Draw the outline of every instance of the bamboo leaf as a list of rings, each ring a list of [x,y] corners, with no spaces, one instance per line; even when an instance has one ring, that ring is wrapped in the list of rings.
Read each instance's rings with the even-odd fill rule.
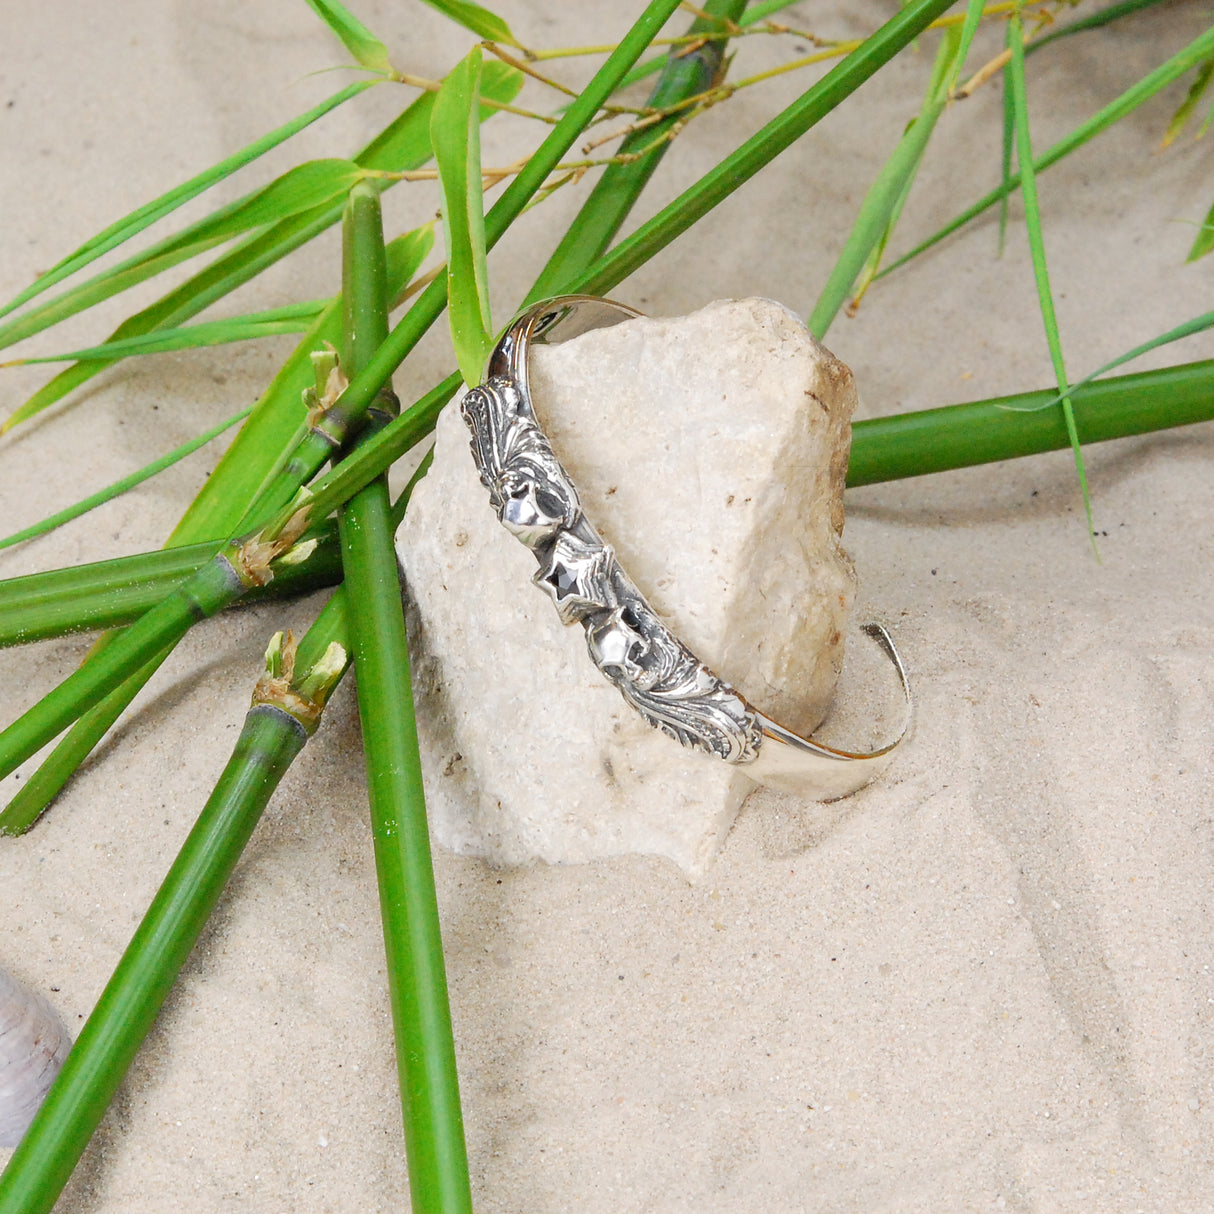
[[[1207,330],[1214,327],[1214,311],[1209,311],[1179,325],[1131,349],[1098,368],[1072,386],[1072,389],[1089,384],[1108,372],[1160,347]],[[1043,408],[1060,403],[1063,397],[1057,396],[1051,400],[1031,407]]]
[[[0,367],[105,358],[114,359],[247,341],[274,335],[305,331],[325,307],[328,301],[308,301],[301,303],[211,322],[160,330],[143,336],[59,354],[18,359],[0,363]]]
[[[1032,162],[1033,172],[1041,173],[1116,123],[1198,64],[1214,55],[1214,28],[1211,28],[1136,83]],[[884,277],[946,238],[1020,185],[1021,175],[1016,173],[962,212],[931,236],[880,272],[877,277]]]
[[[955,87],[982,14],[982,0],[969,0],[964,25],[947,27],[944,33],[920,111],[909,125],[863,201],[850,234],[808,320],[808,329],[821,341],[859,279],[857,298],[861,297],[876,274],[883,252],[894,230],[918,172],[931,137]]]
[[[333,159],[308,162],[291,169],[266,186],[161,241],[144,252],[67,291],[53,300],[0,326],[0,347],[13,344],[187,259],[241,235],[343,199],[361,170],[353,161]]]
[[[516,47],[521,47],[504,20],[482,6],[469,0],[424,0],[429,5],[482,38]]]
[[[1091,502],[1082,453],[1065,367],[1050,284],[1036,186],[1024,76],[1024,42],[1019,7],[1013,10],[1008,24],[1007,41],[1011,56],[1008,64],[1016,129],[1016,144],[1027,230],[1042,319],[1061,398],[1061,406],[1083,497],[1089,535],[1095,544]]]
[[[447,75],[438,95],[431,124],[431,133],[443,194],[443,230],[447,250],[448,310],[453,346],[465,383],[475,386],[492,343],[492,326],[490,318],[479,135],[478,108],[482,58],[479,46]]]
[[[1207,90],[1214,76],[1214,60],[1206,60],[1199,68],[1187,94],[1170,121],[1162,143],[1162,147],[1167,147],[1179,137]]]
[[[376,81],[358,81],[191,179],[132,212],[87,241],[36,280],[0,309],[0,317],[5,315],[137,234],[215,184],[224,179],[305,128],[338,106],[374,85]]]
[[[386,47],[367,27],[337,0],[307,0],[310,6],[340,40],[360,65],[370,70],[387,75],[393,72]]]
[[[1026,54],[1033,54],[1042,47],[1060,39],[1103,26],[1164,2],[1167,0],[1122,0],[1122,2],[1110,5],[1106,8],[1056,29],[1049,33],[1033,39],[1026,48]]]
[[[1187,256],[1186,261],[1191,262],[1196,261],[1214,248],[1214,205],[1212,205],[1204,220],[1200,230]]]
[[[33,525],[0,540],[1,549],[48,532],[121,495],[185,458],[248,416],[251,410],[246,409],[226,419],[202,434],[190,440],[134,472],[99,491]]]
[[[279,221],[256,233],[153,304],[124,321],[111,336],[111,340],[122,340],[181,323],[198,313],[320,233],[341,217],[342,201],[338,199]],[[419,168],[431,157],[429,127],[435,95],[427,93],[412,104],[354,159],[359,168],[394,171]],[[53,404],[111,364],[110,360],[91,360],[66,369],[36,393],[0,426],[1,433]],[[522,73],[501,63],[488,63],[482,75],[481,97],[503,103],[513,100],[522,84]],[[132,284],[125,282],[106,292],[104,298]],[[486,105],[481,110],[482,120],[497,111]]]

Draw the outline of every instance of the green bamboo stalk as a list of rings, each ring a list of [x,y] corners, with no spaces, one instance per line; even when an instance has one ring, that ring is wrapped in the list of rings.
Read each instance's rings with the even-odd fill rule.
[[[604,294],[698,221],[835,108],[913,40],[950,6],[952,0],[912,0],[800,97],[688,189],[562,290]]]
[[[386,475],[382,475],[348,501],[339,515],[350,642],[358,674],[358,692],[393,1019],[412,1204],[415,1214],[471,1214],[472,1205],[452,1028],[417,740],[403,610]],[[387,302],[382,275],[383,243],[378,194],[362,186],[354,188],[346,213],[344,255],[345,337],[342,362],[354,374],[388,335]]]
[[[170,593],[182,581],[215,555],[216,545],[212,542],[143,554],[0,581],[0,648],[81,632],[111,628],[131,623]],[[309,535],[318,539],[317,547],[304,563],[283,566],[268,585],[253,588],[241,599],[242,604],[297,596],[339,583],[341,576],[340,557],[335,528],[328,524]]]
[[[847,485],[853,487],[1032,455],[1071,446],[1064,418],[1056,407],[1057,387],[1032,392],[862,421],[854,424]],[[1085,445],[1214,419],[1214,360],[1100,380],[1074,389],[1072,398],[1076,424]]]
[[[619,144],[617,161],[607,165],[524,301],[529,303],[560,293],[560,285],[573,279],[605,252],[669,147],[668,135],[685,116],[673,113],[662,120],[632,132]],[[703,93],[713,84],[722,68],[727,41],[726,37],[705,37],[703,44],[690,51],[684,46],[673,47],[665,58],[661,74],[646,103],[646,109],[663,110]],[[715,35],[742,16],[747,0],[709,0],[688,28],[688,36]]]
[[[251,523],[251,514],[283,458],[303,426],[300,396],[305,376],[311,373],[310,353],[339,338],[341,309],[338,297],[320,314],[257,403],[251,415],[167,541],[168,547],[202,539],[215,540]],[[9,809],[0,814],[0,832],[9,818],[25,829],[36,820],[146,684],[172,649],[164,650],[78,719],[20,790]],[[396,238],[389,247],[389,279],[394,294],[413,277],[433,243],[432,224]],[[384,155],[383,147],[399,144],[397,127],[407,129],[415,120],[408,111],[363,153],[368,157]],[[288,591],[296,573],[290,566],[279,573],[269,587]],[[144,604],[145,611],[167,593],[167,588]],[[133,617],[126,615],[112,622],[131,623]]]
[[[71,1051],[54,1085],[0,1178],[0,1214],[45,1214],[50,1211],[99,1123],[215,905],[278,782],[314,727],[325,698],[345,668],[330,655],[294,681],[262,679],[232,756]],[[267,657],[281,665],[281,652],[272,647]]]

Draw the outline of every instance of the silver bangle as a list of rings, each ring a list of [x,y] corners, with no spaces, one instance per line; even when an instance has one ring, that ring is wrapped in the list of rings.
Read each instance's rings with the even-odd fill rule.
[[[884,767],[910,726],[910,696],[905,669],[888,633],[878,624],[866,624],[863,630],[878,642],[895,668],[906,707],[906,720],[896,740],[876,751],[855,754],[804,738],[772,721],[702,663],[664,624],[582,511],[578,493],[537,422],[529,391],[528,356],[532,343],[551,343],[642,315],[631,307],[598,297],[572,295],[548,300],[526,309],[509,326],[489,356],[481,385],[464,396],[460,410],[472,433],[471,448],[482,481],[502,524],[535,554],[540,567],[532,580],[552,598],[563,624],[582,624],[592,661],[648,723],[685,745],[741,767],[749,778],[781,790],[823,800],[844,796],[869,782]]]

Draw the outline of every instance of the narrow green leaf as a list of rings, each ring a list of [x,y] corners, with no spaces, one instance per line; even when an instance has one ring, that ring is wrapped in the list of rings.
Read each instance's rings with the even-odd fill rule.
[[[964,25],[947,27],[944,32],[920,111],[909,125],[864,199],[848,238],[808,320],[808,328],[820,341],[857,284],[857,299],[876,275],[881,259],[913,185],[931,137],[955,87],[982,14],[982,0],[969,0]]]
[[[191,179],[132,212],[87,241],[41,276],[0,309],[0,317],[7,314],[130,238],[308,126],[338,106],[374,85],[376,81],[358,81]]]
[[[149,249],[63,293],[58,297],[0,326],[0,347],[10,345],[184,261],[235,237],[342,200],[359,174],[359,166],[352,161],[332,159],[308,162],[291,169],[266,186],[161,241]]]
[[[192,317],[320,233],[341,217],[341,199],[289,217],[256,233],[153,304],[124,321],[111,336],[111,340],[125,339],[179,324]],[[397,171],[420,168],[431,156],[429,127],[435,96],[428,92],[411,105],[354,159],[361,168]],[[0,433],[41,411],[112,364],[110,360],[91,360],[66,369],[36,393],[0,427]],[[498,102],[510,102],[521,88],[522,73],[503,64],[492,62],[485,65],[481,82],[481,97]],[[481,107],[482,120],[497,112],[492,106]]]
[[[1072,386],[1072,390],[1091,383],[1108,372],[1131,361],[1144,354],[1171,343],[1207,330],[1214,327],[1214,311],[1209,311],[1179,325],[1158,336],[1136,346],[1098,368]],[[1062,396],[1057,396],[1051,400],[1031,407],[1037,408],[1055,406],[1061,402]]]
[[[484,39],[517,47],[521,45],[515,38],[504,20],[482,6],[469,0],[425,0],[429,5]]]
[[[185,458],[248,416],[251,410],[245,409],[134,472],[99,491],[33,525],[0,540],[0,549],[48,532],[119,496]]]
[[[493,340],[489,306],[478,113],[482,58],[480,48],[475,46],[468,56],[448,74],[437,96],[430,131],[443,194],[443,228],[447,251],[448,309],[453,346],[465,383],[476,385]]]
[[[1061,398],[1061,405],[1084,502],[1088,531],[1095,544],[1091,502],[1082,452],[1065,367],[1050,284],[1036,187],[1025,85],[1023,30],[1018,6],[1008,19],[1007,42],[1011,54],[1009,69],[1016,128],[1017,159],[1020,172],[1026,224],[1042,319]]]
[[[247,341],[274,335],[305,331],[329,301],[308,301],[222,320],[160,330],[147,335],[64,353],[11,360],[0,367],[105,358],[114,359]]]
[[[1214,248],[1214,205],[1212,205],[1204,220],[1200,230],[1187,256],[1186,261],[1191,262],[1196,261]]]
[[[744,16],[739,20],[739,24],[745,27],[766,19],[797,2],[797,0],[759,0],[749,6]]]
[[[1214,60],[1208,60],[1199,67],[1186,96],[1171,119],[1161,145],[1167,147],[1179,137],[1207,90],[1214,76]]]
[[[1214,29],[1213,27],[1136,83],[1032,162],[1034,172],[1041,173],[1113,125],[1204,60],[1214,55]],[[958,215],[934,234],[880,272],[878,278],[889,274],[947,237],[1019,186],[1021,175],[1016,173]]]
[[[391,74],[392,70],[386,47],[367,27],[337,0],[307,0],[310,6],[340,40],[360,65],[370,70],[387,75]]]
[[[1123,0],[1119,3],[1110,5],[1105,9],[1090,14],[1080,19],[1058,28],[1049,33],[1033,39],[1026,48],[1026,55],[1034,53],[1044,46],[1061,39],[1096,28],[1098,28],[1164,2],[1167,0]]]

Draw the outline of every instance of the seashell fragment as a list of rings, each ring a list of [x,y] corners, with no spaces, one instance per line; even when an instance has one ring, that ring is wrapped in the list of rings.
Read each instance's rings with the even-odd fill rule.
[[[71,1040],[59,1016],[42,996],[26,988],[0,968],[0,1147],[16,1147],[55,1078],[71,1046]]]

